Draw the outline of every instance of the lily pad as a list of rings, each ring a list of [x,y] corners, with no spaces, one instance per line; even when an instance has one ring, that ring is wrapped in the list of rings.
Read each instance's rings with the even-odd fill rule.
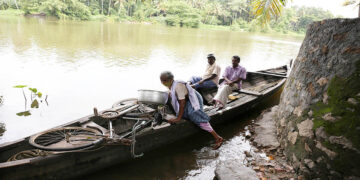
[[[37,89],[35,88],[30,88],[28,89],[34,93],[37,93]]]
[[[13,88],[23,88],[28,86],[26,85],[16,85],[18,86],[13,86]]]
[[[36,99],[32,102],[31,107],[32,108],[39,108],[39,104],[37,100]]]
[[[31,115],[30,111],[26,111],[22,112],[16,113],[16,115],[21,116],[27,116]]]

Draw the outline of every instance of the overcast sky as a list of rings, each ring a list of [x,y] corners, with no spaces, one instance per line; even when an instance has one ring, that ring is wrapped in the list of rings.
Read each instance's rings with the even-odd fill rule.
[[[358,7],[356,7],[353,5],[348,6],[344,6],[342,5],[345,0],[293,0],[291,1],[293,2],[289,1],[288,6],[298,6],[317,7],[322,8],[331,12],[335,15],[340,15],[344,17],[350,18],[354,18],[357,17],[358,13]]]

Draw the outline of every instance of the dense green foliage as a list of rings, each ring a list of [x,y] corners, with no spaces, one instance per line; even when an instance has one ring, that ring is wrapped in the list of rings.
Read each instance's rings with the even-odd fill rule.
[[[16,0],[3,0],[0,4],[0,10],[20,8],[26,14],[32,14],[43,13],[63,19],[78,19],[82,20],[97,19],[105,20],[108,19],[114,19],[119,21],[156,22],[163,23],[170,26],[198,27],[202,25],[228,26],[233,30],[252,31],[275,31],[285,33],[289,31],[300,32],[304,32],[308,24],[314,21],[330,18],[334,17],[329,11],[313,8],[286,8],[282,10],[282,16],[271,20],[265,27],[260,28],[257,19],[252,13],[253,8],[250,0]]]

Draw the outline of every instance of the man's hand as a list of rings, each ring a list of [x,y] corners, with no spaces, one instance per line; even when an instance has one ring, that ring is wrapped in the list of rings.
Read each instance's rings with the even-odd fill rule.
[[[201,80],[197,83],[200,84],[201,84],[205,81]]]

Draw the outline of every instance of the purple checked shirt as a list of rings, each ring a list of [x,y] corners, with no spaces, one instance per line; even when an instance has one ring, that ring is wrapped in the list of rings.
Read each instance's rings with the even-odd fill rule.
[[[239,78],[246,79],[246,69],[240,65],[235,68],[231,67],[233,66],[228,66],[225,70],[224,74],[223,75],[224,79],[226,77],[228,79],[232,81],[237,79]],[[238,86],[240,90],[242,86],[242,81],[241,79],[238,83]],[[222,84],[223,84],[226,82],[224,81]]]

